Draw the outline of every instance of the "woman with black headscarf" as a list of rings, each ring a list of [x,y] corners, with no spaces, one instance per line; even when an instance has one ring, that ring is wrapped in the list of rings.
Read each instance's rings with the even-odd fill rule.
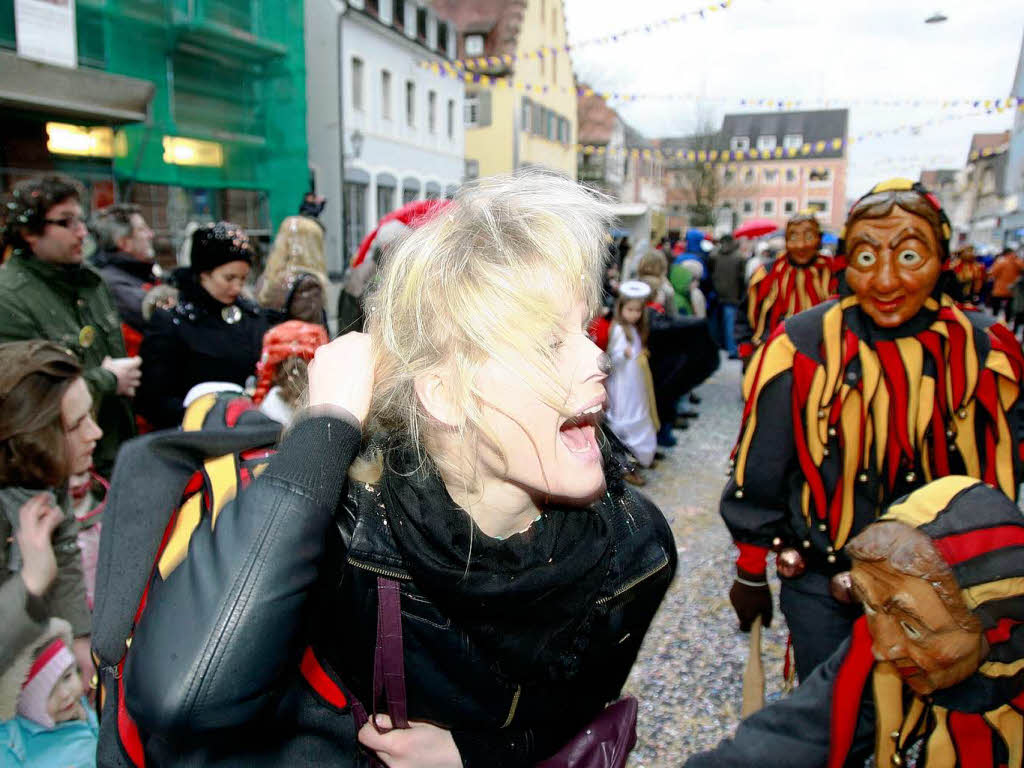
[[[207,381],[224,381],[242,385],[253,374],[260,355],[263,335],[270,326],[264,311],[242,296],[241,291],[251,268],[253,247],[242,229],[226,221],[198,228],[192,237],[191,265],[180,282],[180,300],[172,310],[158,309],[152,317],[141,348],[143,379],[137,398],[138,410],[155,429],[179,425],[184,410],[183,399],[194,385]]]

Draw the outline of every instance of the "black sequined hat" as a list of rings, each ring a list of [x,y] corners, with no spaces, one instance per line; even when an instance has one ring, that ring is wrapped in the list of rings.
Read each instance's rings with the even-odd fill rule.
[[[192,235],[191,258],[191,265],[194,273],[208,272],[227,263],[235,261],[243,261],[251,265],[253,260],[254,252],[248,237],[242,228],[228,222],[221,221],[199,227]]]

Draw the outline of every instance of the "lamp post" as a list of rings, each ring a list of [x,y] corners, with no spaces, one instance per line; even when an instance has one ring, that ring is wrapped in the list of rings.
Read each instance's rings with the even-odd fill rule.
[[[937,11],[924,20],[926,24],[938,24],[947,21],[949,18],[939,11]]]

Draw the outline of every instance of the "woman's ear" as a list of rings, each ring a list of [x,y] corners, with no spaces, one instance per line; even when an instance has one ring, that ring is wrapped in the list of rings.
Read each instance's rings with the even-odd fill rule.
[[[449,427],[458,427],[462,420],[459,411],[452,396],[452,390],[443,377],[437,372],[420,374],[414,380],[414,389],[421,404],[433,419]]]

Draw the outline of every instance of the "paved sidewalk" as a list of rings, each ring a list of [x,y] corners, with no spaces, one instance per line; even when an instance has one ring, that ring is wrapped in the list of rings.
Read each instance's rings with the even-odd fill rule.
[[[641,490],[659,505],[672,525],[679,554],[679,571],[646,639],[626,688],[640,701],[639,736],[630,764],[649,768],[679,765],[685,757],[714,745],[734,731],[741,704],[742,676],[747,657],[748,635],[741,634],[727,596],[733,574],[734,548],[717,512],[719,495],[725,483],[728,455],[737,436],[742,406],[740,395],[740,363],[723,359],[719,371],[697,391],[704,401],[696,408],[701,414],[686,431],[675,431],[680,445],[666,451],[666,457],[656,469],[645,473],[649,483]],[[768,697],[777,697],[781,692],[785,629],[776,603],[775,620],[764,636],[764,660]],[[772,593],[778,598],[778,583],[773,579]]]

